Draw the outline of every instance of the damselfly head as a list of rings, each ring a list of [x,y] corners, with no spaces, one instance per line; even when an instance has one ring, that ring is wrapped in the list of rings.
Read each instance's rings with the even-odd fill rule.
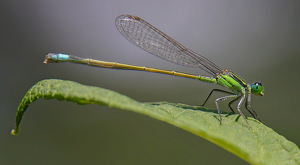
[[[264,95],[263,91],[264,92],[263,88],[262,83],[258,82],[256,82],[252,85],[252,89],[251,89],[253,94],[257,95],[258,96],[263,96]]]

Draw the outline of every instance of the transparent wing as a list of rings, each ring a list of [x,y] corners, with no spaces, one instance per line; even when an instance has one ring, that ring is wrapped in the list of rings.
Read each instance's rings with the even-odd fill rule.
[[[222,72],[223,70],[203,56],[193,51],[188,49],[178,42],[150,24],[142,19],[136,16],[126,15],[121,15],[115,19],[115,23],[118,30],[125,38],[135,45],[150,53],[168,61],[181,65],[186,66],[200,68],[213,75],[217,75],[217,74]]]

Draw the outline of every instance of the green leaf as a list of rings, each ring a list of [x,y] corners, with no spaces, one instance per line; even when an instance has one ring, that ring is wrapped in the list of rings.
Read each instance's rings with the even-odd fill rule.
[[[53,80],[44,80],[37,83],[28,91],[18,107],[18,111],[16,117],[16,129],[11,131],[13,135],[19,134],[19,127],[23,114],[31,103],[39,98],[64,100],[76,102],[78,104],[92,104],[107,105],[111,107],[123,109],[147,115],[159,120],[161,120],[186,130],[206,139],[235,154],[251,164],[300,164],[300,152],[298,147],[294,144],[253,118],[247,118],[251,128],[249,128],[243,119],[237,114],[232,115],[226,114],[222,114],[222,124],[220,125],[219,119],[217,111],[198,106],[192,106],[181,104],[163,102],[149,103],[141,103],[116,92],[101,88],[82,85],[76,82],[59,80],[51,79]]]

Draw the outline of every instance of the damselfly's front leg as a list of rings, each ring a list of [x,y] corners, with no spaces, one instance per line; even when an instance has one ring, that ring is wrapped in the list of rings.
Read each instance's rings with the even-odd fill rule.
[[[243,117],[250,129],[251,127],[248,122],[245,116],[240,109],[241,106],[245,98],[245,95],[247,94],[243,94],[238,104],[237,109],[242,117]]]
[[[231,104],[241,98],[242,95],[229,102],[228,107],[229,105],[229,107],[233,112],[233,108],[232,110]],[[247,109],[247,105],[246,108],[253,117],[256,118],[252,112],[251,111]],[[246,102],[245,106],[247,104]],[[251,106],[250,108],[252,109]],[[254,111],[254,113],[255,113],[255,112]]]
[[[245,107],[252,115],[252,116],[260,121],[261,121],[258,116],[256,112],[254,110],[251,105],[251,92],[248,92],[248,95],[246,100]]]

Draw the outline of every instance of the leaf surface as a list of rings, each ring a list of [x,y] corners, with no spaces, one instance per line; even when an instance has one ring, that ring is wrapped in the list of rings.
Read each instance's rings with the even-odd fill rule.
[[[192,106],[183,104],[163,102],[147,103],[141,103],[119,93],[102,88],[83,85],[76,82],[52,79],[40,81],[30,88],[19,105],[16,117],[16,129],[11,131],[13,135],[19,134],[21,118],[31,103],[39,98],[63,100],[75,102],[78,104],[92,104],[105,105],[112,107],[140,113],[176,126],[193,133],[214,143],[240,157],[251,164],[300,164],[300,150],[296,145],[255,119],[247,118],[251,128],[249,128],[243,119],[238,114],[222,114],[222,124],[220,125],[219,117],[216,110],[212,110],[199,106]]]

